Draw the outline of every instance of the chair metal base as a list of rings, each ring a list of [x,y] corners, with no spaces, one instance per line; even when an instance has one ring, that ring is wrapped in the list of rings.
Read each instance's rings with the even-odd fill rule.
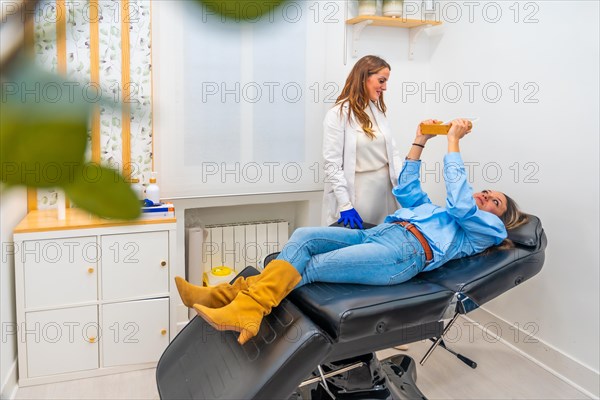
[[[406,355],[396,355],[379,361],[373,352],[365,355],[333,363],[325,364],[315,371],[310,378],[303,382],[295,393],[288,400],[330,400],[334,399],[345,400],[361,400],[372,399],[393,400],[426,399],[416,385],[416,368],[414,360]]]
[[[460,315],[460,313],[456,313],[450,322],[445,326],[443,333],[439,337],[435,338],[429,338],[434,342],[420,362],[421,365],[424,365],[427,360],[436,348],[439,346],[446,350],[454,355],[464,363],[470,367],[474,369],[477,367],[477,363],[469,358],[457,353],[451,349],[447,347],[444,341],[443,342],[443,337],[449,330],[456,321]]]

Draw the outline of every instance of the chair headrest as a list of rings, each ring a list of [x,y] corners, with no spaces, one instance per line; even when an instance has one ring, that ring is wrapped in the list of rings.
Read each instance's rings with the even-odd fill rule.
[[[515,243],[521,245],[530,247],[534,247],[538,245],[540,241],[543,230],[539,218],[533,215],[529,214],[528,217],[528,222],[516,228],[507,231],[509,239]]]

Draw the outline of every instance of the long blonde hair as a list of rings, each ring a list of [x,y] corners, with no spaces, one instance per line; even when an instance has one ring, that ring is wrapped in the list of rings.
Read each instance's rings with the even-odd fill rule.
[[[349,121],[352,113],[360,123],[363,130],[368,137],[372,139],[375,137],[372,127],[372,122],[364,109],[368,106],[370,100],[366,88],[366,82],[368,77],[386,68],[391,71],[391,67],[386,61],[379,57],[371,55],[363,57],[355,64],[347,78],[341,93],[336,100],[336,105],[348,102],[350,110],[348,117]],[[382,93],[377,103],[378,109],[385,114],[386,108]],[[340,114],[342,114],[343,107],[340,107]]]

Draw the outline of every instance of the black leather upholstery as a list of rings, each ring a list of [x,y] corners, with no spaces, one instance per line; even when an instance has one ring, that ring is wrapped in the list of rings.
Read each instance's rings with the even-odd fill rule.
[[[419,280],[414,280],[401,285],[389,286],[376,286],[318,283],[307,285],[294,291],[289,297],[299,309],[331,336],[332,340],[336,345],[329,359],[334,360],[359,355],[369,351],[374,351],[435,336],[441,332],[441,325],[437,323],[452,300],[454,292],[437,284]]]
[[[529,222],[510,233],[509,238],[515,242],[515,248],[501,250],[491,249],[481,254],[452,261],[433,271],[420,274],[407,282],[393,286],[376,286],[316,283],[295,290],[289,297],[299,308],[329,334],[337,344],[331,356],[336,356],[340,350],[337,346],[363,340],[375,347],[380,343],[384,346],[407,343],[401,336],[406,334],[405,328],[440,320],[457,293],[471,300],[470,306],[455,311],[466,313],[507,291],[538,273],[543,265],[546,237],[538,217],[530,216]],[[387,335],[391,335],[396,344],[385,340]]]
[[[328,336],[294,306],[291,302],[284,300],[263,322],[259,334],[249,342],[242,346],[237,343],[238,334],[230,331],[220,332],[215,330],[201,318],[195,316],[175,338],[164,352],[157,366],[156,375],[158,389],[161,399],[287,399],[304,378],[310,374],[328,355],[332,347]]]
[[[432,271],[420,274],[416,277],[430,282],[435,283],[468,297],[478,306],[483,304],[527,280],[538,273],[542,268],[545,258],[545,251],[547,240],[539,219],[531,215],[529,222],[519,228],[517,232],[510,232],[508,237],[516,243],[514,248],[500,250],[492,249],[477,255],[452,261]]]
[[[542,244],[544,232],[541,222],[536,216],[530,215],[527,223],[518,227],[508,231],[508,238],[516,244],[518,245],[530,247],[538,247]]]
[[[166,349],[157,367],[157,381],[161,399],[222,399],[287,398],[302,379],[324,361],[333,361],[405,343],[440,336],[443,326],[442,319],[455,312],[466,313],[507,291],[538,273],[544,262],[544,253],[547,241],[539,219],[531,215],[529,222],[509,236],[516,244],[514,248],[502,250],[491,250],[479,255],[452,261],[433,271],[419,274],[410,281],[390,287],[358,285],[315,283],[295,290],[264,321],[257,337],[242,347],[236,343],[237,333],[217,332],[197,317],[190,322]],[[243,274],[254,273],[248,269]]]

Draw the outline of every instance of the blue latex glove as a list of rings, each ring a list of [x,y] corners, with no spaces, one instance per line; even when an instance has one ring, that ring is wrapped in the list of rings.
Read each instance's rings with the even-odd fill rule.
[[[353,207],[352,209],[340,212],[341,217],[336,223],[343,223],[344,227],[349,225],[352,229],[358,228],[363,229],[362,223],[363,221],[358,213]]]

